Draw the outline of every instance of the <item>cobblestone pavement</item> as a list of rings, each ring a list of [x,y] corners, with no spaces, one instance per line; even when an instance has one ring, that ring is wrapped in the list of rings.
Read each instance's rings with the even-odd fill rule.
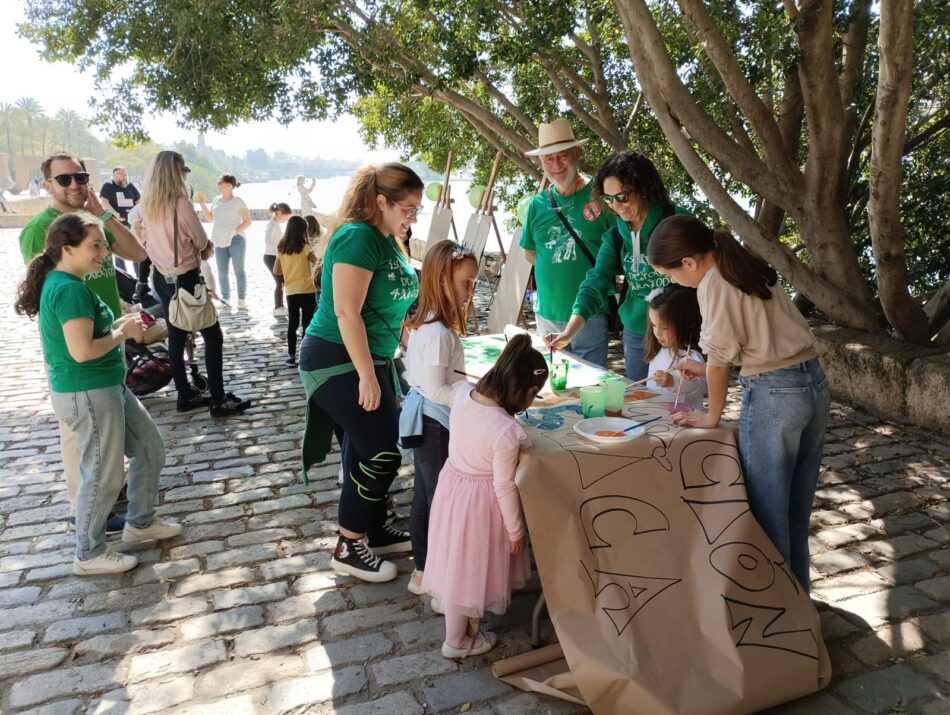
[[[21,274],[15,231],[0,231],[0,261],[10,269],[2,287],[0,385],[0,712],[88,713],[392,713],[455,712],[515,714],[586,712],[573,705],[513,690],[490,675],[490,662],[529,649],[529,616],[538,586],[516,595],[510,613],[491,624],[502,640],[495,652],[458,664],[441,658],[442,621],[406,589],[411,560],[399,560],[400,578],[391,584],[363,585],[327,570],[338,495],[335,462],[319,470],[309,488],[297,482],[296,469],[304,399],[294,370],[283,365],[283,324],[270,317],[271,284],[260,259],[262,226],[255,224],[249,246],[250,312],[222,317],[226,334],[225,371],[231,390],[255,399],[255,407],[241,419],[213,420],[204,413],[175,414],[173,392],[164,391],[143,400],[166,436],[169,460],[160,484],[160,514],[180,519],[186,527],[180,537],[138,554],[143,565],[119,577],[78,578],[71,575],[72,535],[66,531],[67,504],[59,463],[59,438],[48,399],[35,324],[14,315],[10,307]],[[950,712],[950,580],[948,476],[950,444],[935,435],[913,431],[835,403],[813,523],[813,595],[820,609],[835,676],[827,691],[772,711],[778,713]],[[411,495],[411,467],[403,468],[394,488],[399,514],[407,516]],[[542,633],[550,643],[554,633],[546,621]]]

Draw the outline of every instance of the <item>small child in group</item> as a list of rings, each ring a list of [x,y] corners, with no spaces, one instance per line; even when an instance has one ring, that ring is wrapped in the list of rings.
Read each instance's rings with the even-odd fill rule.
[[[647,257],[654,269],[678,284],[696,288],[703,326],[700,345],[707,356],[706,376],[709,390],[709,411],[674,414],[671,420],[684,427],[717,428],[724,410],[731,365],[739,365],[742,400],[739,424],[739,453],[751,511],[804,588],[809,591],[809,521],[821,463],[830,400],[828,383],[818,360],[815,339],[805,319],[783,289],[775,270],[760,258],[748,252],[729,232],[712,230],[694,217],[677,216],[664,219],[651,234]]]
[[[510,602],[511,589],[524,584],[530,576],[530,560],[526,545],[526,526],[514,478],[520,450],[530,445],[526,434],[513,415],[527,408],[548,379],[548,369],[542,354],[533,348],[528,334],[514,335],[495,364],[476,384],[457,382],[452,389],[449,452],[432,505],[428,537],[428,554],[422,584],[424,589],[439,600],[444,611],[446,634],[440,653],[447,658],[461,658],[490,651],[498,641],[494,633],[483,631],[474,619],[480,619],[486,610],[504,614]]]
[[[313,253],[316,259],[316,263],[314,266],[313,275],[318,297],[321,290],[321,274],[324,254],[330,238],[330,233],[319,224],[317,217],[312,214],[307,214],[304,218],[307,224],[308,230],[308,242]]]
[[[673,398],[679,393],[679,402],[698,410],[703,410],[703,401],[707,388],[704,357],[698,347],[702,323],[695,289],[671,284],[651,294],[648,304],[649,329],[644,338],[645,359],[649,362],[648,374],[652,376],[646,384],[647,388]],[[688,360],[690,369],[683,370],[682,360]]]
[[[270,218],[265,227],[265,236],[264,263],[275,282],[273,316],[282,316],[287,314],[284,304],[283,296],[284,292],[284,278],[275,272],[274,268],[278,252],[278,245],[283,235],[283,227],[292,215],[292,211],[287,203],[272,203],[267,211]]]
[[[403,448],[414,447],[415,481],[410,516],[410,531],[415,567],[407,589],[417,595],[423,594],[422,579],[426,561],[430,510],[440,473],[448,456],[449,438],[449,411],[453,384],[465,381],[464,355],[460,337],[465,335],[467,307],[473,295],[478,269],[474,255],[463,246],[444,239],[428,249],[421,269],[419,303],[415,314],[407,320],[408,342],[405,357],[405,377],[411,388],[402,407],[400,421],[400,440]],[[437,602],[432,608],[439,610]]]
[[[274,274],[282,277],[287,296],[288,315],[287,342],[288,356],[285,360],[285,364],[292,366],[296,365],[296,352],[298,328],[302,325],[304,330],[308,327],[316,309],[316,290],[312,273],[312,267],[316,261],[307,239],[307,225],[305,220],[298,216],[290,216],[286,222],[286,229],[282,238],[277,245],[277,255],[273,270]]]

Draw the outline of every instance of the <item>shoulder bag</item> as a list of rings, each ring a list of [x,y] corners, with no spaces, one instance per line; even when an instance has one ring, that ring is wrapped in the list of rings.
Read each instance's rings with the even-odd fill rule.
[[[594,268],[596,259],[564,216],[562,212],[562,207],[556,202],[553,186],[549,191],[550,208],[558,217],[566,229],[573,238],[578,249],[582,252]],[[619,304],[616,296],[612,292],[608,297],[608,331],[613,334],[621,332],[623,327],[619,314]],[[618,260],[621,255],[618,249]]]
[[[218,321],[217,314],[204,281],[199,271],[198,283],[194,286],[193,293],[181,286],[176,272],[175,279],[175,292],[169,303],[169,311],[168,320],[175,327],[187,332],[196,332],[212,326]],[[178,252],[179,232],[177,204],[174,214],[174,267],[178,268]],[[200,263],[200,257],[196,250],[196,255]]]

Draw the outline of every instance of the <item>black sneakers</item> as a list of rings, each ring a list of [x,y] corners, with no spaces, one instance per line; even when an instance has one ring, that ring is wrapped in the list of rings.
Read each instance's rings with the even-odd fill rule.
[[[382,559],[371,551],[367,544],[365,539],[350,539],[340,535],[336,548],[330,562],[332,569],[337,573],[349,575],[368,582],[386,582],[397,578],[397,569],[394,563]]]
[[[410,533],[397,529],[387,523],[378,530],[367,535],[368,545],[376,555],[384,555],[411,551]]]
[[[294,355],[288,355],[286,359],[284,360],[284,364],[290,366],[294,366],[298,365]]]
[[[177,399],[177,406],[176,408],[178,412],[186,412],[197,408],[209,406],[211,403],[211,398],[203,395],[195,390],[192,390],[186,393],[179,392]]]
[[[226,393],[224,400],[219,404],[212,403],[210,407],[210,415],[213,417],[225,417],[240,414],[250,408],[252,404],[250,400],[243,400],[237,397],[232,393]]]

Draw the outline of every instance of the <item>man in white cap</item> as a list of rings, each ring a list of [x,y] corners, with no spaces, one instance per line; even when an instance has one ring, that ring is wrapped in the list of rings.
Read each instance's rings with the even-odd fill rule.
[[[615,218],[598,204],[591,201],[591,181],[578,172],[581,147],[587,140],[576,140],[568,119],[560,118],[549,124],[541,124],[539,131],[539,147],[526,155],[539,157],[542,169],[553,187],[536,195],[528,207],[520,243],[529,261],[535,265],[535,280],[537,287],[536,329],[542,336],[563,331],[572,314],[573,304],[581,282],[593,265],[604,235],[614,224]],[[590,317],[568,346],[570,352],[597,365],[606,366],[609,332],[606,312]]]

